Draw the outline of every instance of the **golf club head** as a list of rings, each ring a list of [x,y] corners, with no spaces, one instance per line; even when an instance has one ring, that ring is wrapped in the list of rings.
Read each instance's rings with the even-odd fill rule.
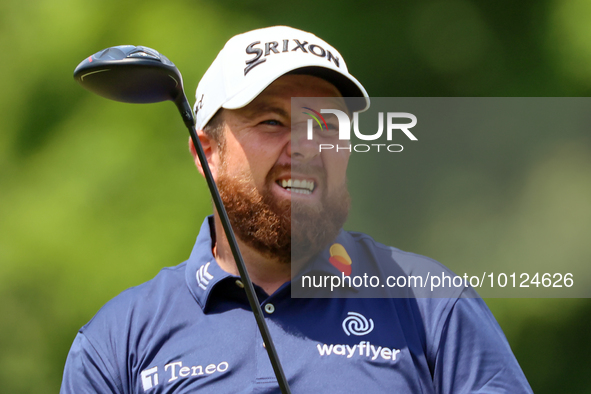
[[[144,46],[122,45],[105,49],[88,57],[77,66],[74,72],[74,78],[86,89],[108,99],[129,103],[154,103],[168,100],[177,101],[180,95],[184,96],[181,74],[174,64],[167,58],[155,50]]]

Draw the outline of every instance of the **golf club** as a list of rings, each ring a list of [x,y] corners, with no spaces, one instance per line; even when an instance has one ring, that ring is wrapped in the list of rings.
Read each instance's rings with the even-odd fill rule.
[[[253,287],[240,252],[224,206],[213,178],[195,129],[195,117],[184,92],[181,74],[175,65],[167,58],[155,50],[143,46],[124,45],[107,48],[88,57],[77,66],[74,72],[74,78],[87,90],[109,99],[129,103],[151,103],[172,100],[179,110],[190,135],[203,169],[207,183],[239,271],[250,305],[252,309],[282,393],[289,394],[290,390]]]

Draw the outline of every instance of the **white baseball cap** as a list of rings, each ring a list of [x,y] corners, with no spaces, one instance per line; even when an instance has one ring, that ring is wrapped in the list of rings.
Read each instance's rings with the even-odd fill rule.
[[[237,109],[247,105],[275,80],[284,74],[295,73],[315,75],[329,81],[338,88],[343,97],[358,97],[362,99],[353,101],[352,111],[363,111],[369,107],[369,97],[363,86],[349,73],[343,58],[336,49],[323,40],[308,32],[285,26],[276,26],[251,31],[235,36],[229,40],[201,79],[196,91],[196,102],[194,108],[196,116],[196,128],[202,129],[220,108]]]

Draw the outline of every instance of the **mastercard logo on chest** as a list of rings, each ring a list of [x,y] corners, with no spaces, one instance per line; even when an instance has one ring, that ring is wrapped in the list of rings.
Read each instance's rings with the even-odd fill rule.
[[[345,249],[341,244],[336,243],[331,246],[329,250],[330,254],[329,261],[332,265],[345,275],[350,277],[352,269],[352,261],[350,257]]]

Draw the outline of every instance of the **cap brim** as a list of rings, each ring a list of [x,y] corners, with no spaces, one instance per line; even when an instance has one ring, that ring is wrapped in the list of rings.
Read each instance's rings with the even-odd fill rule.
[[[283,70],[279,73],[275,75],[266,75],[255,83],[250,83],[248,87],[240,91],[233,97],[225,103],[222,107],[226,109],[236,109],[241,108],[247,105],[251,102],[274,81],[283,75],[292,74],[314,75],[326,80],[334,85],[340,92],[343,97],[359,98],[359,100],[347,100],[349,107],[352,112],[361,112],[367,110],[370,104],[369,96],[363,86],[353,76],[341,73],[332,68],[315,65],[314,66],[294,67],[293,69]]]

